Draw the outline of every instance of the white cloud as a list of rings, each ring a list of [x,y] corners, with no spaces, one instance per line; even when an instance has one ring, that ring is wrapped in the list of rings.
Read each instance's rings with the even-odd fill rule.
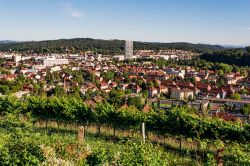
[[[250,31],[250,27],[248,27],[247,30]]]
[[[72,17],[79,18],[83,17],[83,13],[77,9],[73,7],[71,3],[64,3],[63,4],[62,3],[63,9],[65,13]]]

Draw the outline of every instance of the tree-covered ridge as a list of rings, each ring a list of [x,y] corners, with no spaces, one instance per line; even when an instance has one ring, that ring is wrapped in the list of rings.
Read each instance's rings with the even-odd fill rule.
[[[201,44],[195,44],[183,42],[165,43],[141,42],[135,42],[134,45],[136,49],[146,49],[157,50],[172,49],[176,49],[187,50],[197,52],[204,52],[213,51],[224,50],[225,48],[221,46],[217,45]]]
[[[120,54],[124,52],[124,44],[125,44],[123,40],[103,40],[99,39],[81,38],[77,38],[73,39],[65,39],[55,40],[39,41],[35,41],[15,43],[0,43],[0,51],[9,51],[10,49],[14,51],[26,52],[28,51],[38,53],[65,53],[67,50],[74,53],[78,53],[82,51],[95,51],[96,53],[107,54]],[[134,50],[147,49],[157,50],[172,49],[180,49],[193,51],[198,52],[203,52],[219,50],[223,50],[224,48],[220,46],[214,45],[197,44],[183,43],[168,43],[138,42],[134,42]]]
[[[248,47],[244,49],[242,48],[236,49],[232,49],[220,51],[213,52],[209,53],[205,53],[200,56],[200,58],[211,62],[215,62],[231,64],[232,66],[232,64],[240,66],[250,66],[250,47]]]

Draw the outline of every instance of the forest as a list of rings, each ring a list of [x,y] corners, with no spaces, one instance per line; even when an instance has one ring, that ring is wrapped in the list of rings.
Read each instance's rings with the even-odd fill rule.
[[[243,66],[250,66],[250,47],[248,47],[244,49],[243,48],[235,49],[230,49],[221,51],[217,51],[208,53],[205,53],[200,56],[201,59],[211,62],[215,62],[224,63],[232,65]]]
[[[9,51],[9,50],[21,52],[42,53],[64,53],[68,52],[73,53],[80,53],[83,51],[93,51],[100,54],[109,55],[120,54],[124,52],[124,48],[125,42],[122,40],[105,40],[86,38],[76,38],[74,39],[62,39],[58,40],[40,41],[21,42],[15,43],[0,43],[0,51]],[[147,49],[156,50],[177,49],[188,50],[198,52],[205,52],[219,50],[223,50],[224,48],[220,46],[216,45],[197,44],[185,43],[164,43],[142,42],[134,41],[134,49],[137,50]]]

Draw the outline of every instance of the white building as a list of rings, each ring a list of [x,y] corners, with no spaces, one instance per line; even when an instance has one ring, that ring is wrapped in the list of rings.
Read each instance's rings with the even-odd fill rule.
[[[53,67],[52,67],[50,71],[53,72],[61,71],[61,67],[59,66],[55,66]]]
[[[64,65],[69,64],[69,63],[68,59],[57,59],[54,57],[47,57],[47,58],[43,60],[43,65],[48,66],[60,65]]]
[[[186,89],[173,89],[171,92],[171,98],[173,98],[179,100],[193,98],[194,96],[194,94],[192,90]]]
[[[8,59],[13,59],[14,54],[3,54],[3,58]]]
[[[102,54],[97,54],[94,56],[97,61],[102,61]]]
[[[132,59],[133,57],[133,41],[125,41],[125,59]]]
[[[125,59],[124,55],[114,55],[114,57],[113,58],[119,61],[123,61]]]
[[[39,70],[46,69],[46,66],[40,65],[34,65],[33,67],[32,65],[33,69]]]
[[[16,55],[16,53],[13,57],[13,61],[16,63],[20,62],[22,60],[22,56],[20,55]]]

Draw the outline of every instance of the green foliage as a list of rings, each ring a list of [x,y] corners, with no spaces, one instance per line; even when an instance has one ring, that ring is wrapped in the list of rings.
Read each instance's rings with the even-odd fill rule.
[[[110,115],[112,115],[113,114],[115,109],[114,108],[113,106],[107,103],[101,103],[97,105],[94,110],[95,110],[95,115],[94,115],[96,120],[98,124],[108,124],[112,123],[112,120],[114,119],[110,119]]]
[[[101,77],[102,77],[106,80],[113,80],[113,79],[115,75],[116,74],[112,71],[106,71],[108,72],[103,72],[101,73]]]
[[[107,55],[120,54],[124,52],[124,45],[125,45],[124,41],[118,40],[101,40],[86,38],[77,38],[75,39],[66,39],[46,41],[34,42],[28,42],[12,43],[0,44],[0,51],[8,51],[11,49],[14,51],[30,53],[66,53],[64,52],[71,53],[79,53],[82,51],[94,51],[94,53],[107,54]],[[197,44],[183,43],[156,43],[138,42],[134,42],[134,48],[142,50],[143,49],[161,50],[168,49],[178,49],[189,50],[193,51],[204,52],[216,50],[223,50],[224,48],[220,46],[212,45]]]
[[[34,141],[29,141],[24,138],[25,133],[29,133],[29,123],[20,121],[20,117],[14,114],[7,114],[4,119],[0,121],[0,129],[3,128],[9,132],[10,132],[10,138],[2,145],[0,145],[0,165],[15,165],[19,166],[24,165],[39,165],[43,160],[44,162],[45,158],[41,149],[38,144]]]
[[[45,160],[45,156],[51,158],[51,156],[57,159],[62,163],[62,161],[68,161],[74,165],[82,165],[86,164],[93,165],[196,165],[197,163],[186,157],[180,157],[175,154],[166,152],[161,148],[152,144],[132,141],[125,142],[123,141],[117,144],[105,143],[98,141],[93,141],[93,145],[90,145],[86,142],[80,145],[75,142],[75,134],[67,134],[62,132],[60,136],[60,130],[50,135],[46,134],[28,124],[30,117],[43,118],[47,117],[42,113],[53,112],[53,117],[59,120],[63,120],[66,122],[75,122],[84,123],[88,121],[91,123],[102,123],[102,125],[110,125],[117,128],[129,130],[140,129],[141,122],[145,122],[147,131],[163,135],[171,135],[190,138],[198,138],[199,142],[199,150],[205,151],[209,145],[216,149],[226,149],[222,154],[223,160],[227,163],[233,162],[241,164],[249,164],[249,144],[230,143],[231,147],[226,142],[218,141],[217,138],[224,140],[236,140],[242,143],[249,140],[250,132],[249,124],[242,127],[238,125],[211,119],[204,119],[194,114],[190,114],[188,108],[177,108],[170,110],[167,114],[163,111],[156,112],[144,113],[131,106],[125,109],[116,110],[113,106],[107,103],[98,104],[96,108],[92,111],[88,108],[79,100],[72,98],[69,99],[56,97],[30,97],[21,105],[26,109],[19,112],[32,112],[31,117],[29,113],[25,116],[18,114],[7,114],[0,121],[0,165],[10,165],[15,162],[18,165],[38,165]],[[212,165],[216,164],[215,155],[210,151],[204,165]],[[52,156],[50,149],[56,153]],[[209,138],[208,142],[202,138]],[[216,139],[215,143],[211,140]],[[49,160],[47,164],[51,165]]]
[[[230,98],[236,100],[241,100],[241,98],[240,94],[236,93],[235,93],[231,95]]]
[[[0,66],[1,66],[5,63],[5,59],[4,58],[0,58]],[[3,75],[2,71],[1,72]]]
[[[124,102],[125,92],[122,90],[111,90],[109,94],[108,101],[109,103],[113,105],[117,108],[118,108],[124,104]]]
[[[244,106],[242,111],[244,115],[249,115],[250,113],[250,104],[248,104]]]
[[[0,97],[0,115],[2,114],[11,113],[18,112],[20,109],[21,105],[17,99],[17,98],[10,96],[6,96],[4,97]]]
[[[87,162],[90,166],[99,165],[121,165],[128,166],[133,165],[140,166],[144,166],[173,165],[193,165],[191,160],[184,158],[180,159],[176,156],[171,155],[170,153],[166,153],[163,149],[157,146],[153,146],[152,144],[139,142],[127,141],[123,146],[119,146],[119,149],[116,150],[108,148],[96,148],[91,155],[90,155],[86,158]]]
[[[208,153],[206,159],[206,160],[204,165],[207,166],[217,166],[217,162],[215,158],[214,154]]]
[[[180,135],[188,138],[215,139],[229,140],[246,141],[250,139],[250,131],[247,125],[241,127],[240,124],[227,122],[217,119],[207,119],[191,113],[194,110],[187,108],[175,108],[166,113],[162,112],[156,112],[144,113],[133,106],[127,107],[129,108],[116,109],[108,103],[99,103],[96,107],[91,109],[85,106],[81,100],[73,98],[57,97],[29,97],[20,104],[17,99],[13,99],[8,97],[6,98],[0,98],[0,109],[2,113],[15,112],[31,113],[34,118],[47,120],[51,119],[55,119],[59,121],[70,122],[78,122],[82,124],[104,124],[109,126],[118,127],[122,129],[128,129],[130,130],[139,129],[142,122],[145,122],[147,130],[158,134],[159,133],[163,135],[167,134],[176,135]]]
[[[138,96],[134,97],[129,97],[127,100],[127,104],[131,106],[134,106],[138,109],[142,109],[143,105],[141,98],[142,97],[136,97]]]
[[[10,90],[9,91],[9,86],[5,85],[0,85],[0,93],[4,94],[2,95],[7,95],[8,94]]]
[[[245,141],[249,140],[250,136],[248,130],[243,128],[238,124],[234,124],[216,119],[206,119],[202,118],[197,115],[193,115],[186,112],[186,109],[182,108],[176,108],[170,111],[169,111],[167,115],[163,115],[159,116],[157,114],[153,114],[149,121],[145,124],[148,124],[150,130],[155,131],[161,131],[161,133],[169,134],[174,135],[182,135],[188,138],[218,139],[229,140],[238,140]],[[239,134],[242,137],[238,137]]]
[[[125,129],[140,129],[141,123],[145,121],[146,120],[146,116],[143,112],[139,111],[136,107],[132,106],[131,106],[127,108],[120,108],[120,109],[116,111],[117,117],[117,122],[120,124],[119,127]]]
[[[130,142],[126,143],[126,151],[121,154],[120,161],[117,162],[121,165],[132,165],[130,164],[137,165],[150,165],[154,166],[159,165],[166,165],[166,157],[164,160],[164,156],[165,157],[162,149],[158,147],[153,147],[153,145],[148,143],[149,144],[145,144],[141,142]]]
[[[18,115],[10,113],[9,113],[5,115],[5,118],[0,121],[0,127],[3,128],[8,129],[10,131],[15,131],[15,132],[20,128],[30,129],[28,128],[28,124],[25,122],[21,122],[18,116]]]
[[[58,85],[57,84],[53,90],[53,94],[58,95],[56,96],[61,96],[66,94],[66,93],[63,87]]]
[[[43,153],[39,146],[36,143],[32,142],[27,142],[23,140],[21,139],[23,138],[18,138],[15,136],[16,137],[12,137],[0,150],[0,165],[21,165],[40,165],[38,164],[45,160]]]
[[[238,92],[241,94],[248,94],[248,90],[246,89],[242,89]]]
[[[232,64],[240,66],[250,66],[250,62],[249,53],[244,53],[244,49],[228,49],[228,50],[212,52],[210,53],[206,53],[201,55],[201,59],[203,59],[212,62],[226,63],[232,65]]]
[[[229,165],[231,161],[232,162],[237,163],[243,165],[249,165],[250,163],[250,157],[249,144],[244,145],[247,147],[244,147],[238,143],[234,142],[229,145],[230,146],[225,146],[225,151],[223,157],[223,161],[224,159],[225,163],[230,162],[228,163]],[[244,149],[248,149],[248,150],[246,153]]]
[[[224,71],[222,72],[224,73],[228,73],[232,72],[233,68],[233,67],[227,64],[221,63],[220,64],[216,64],[215,68],[218,70]]]
[[[68,122],[77,122],[84,120],[83,123],[93,119],[94,118],[90,117],[92,115],[90,111],[81,101],[81,100],[73,98],[68,98],[60,97],[62,98],[56,97],[48,97],[50,98],[44,97],[29,97],[27,101],[27,107],[25,111],[26,112],[31,112],[34,117],[36,117],[44,119],[55,119]]]
[[[111,150],[102,148],[100,149],[95,149],[95,151],[85,159],[88,161],[86,162],[89,166],[104,165],[109,165],[109,163],[112,163],[112,156],[114,156],[114,155]]]

